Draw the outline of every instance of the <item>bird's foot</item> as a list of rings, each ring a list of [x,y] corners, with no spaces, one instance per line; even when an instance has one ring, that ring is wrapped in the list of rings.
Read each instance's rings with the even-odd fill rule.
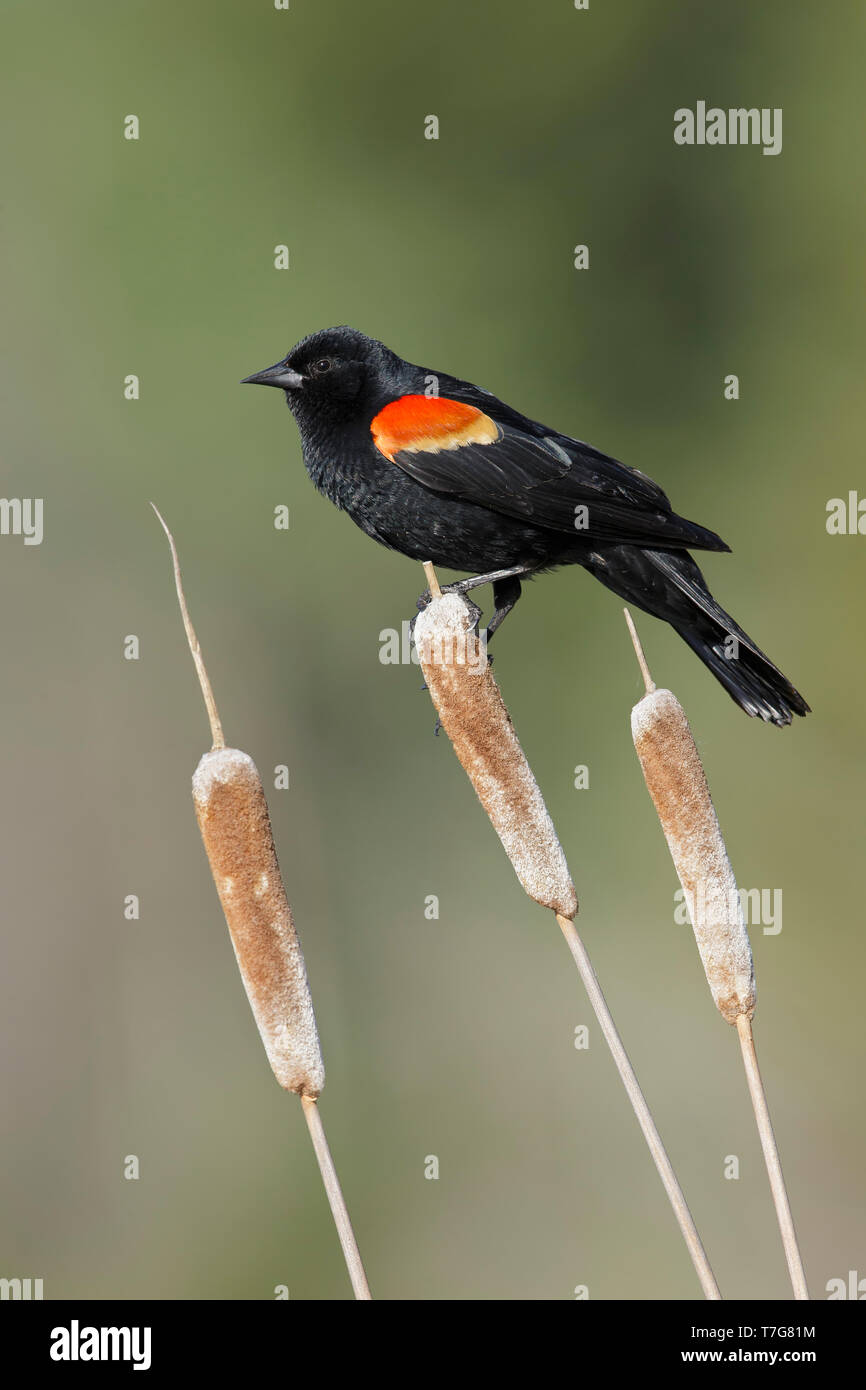
[[[409,631],[410,641],[414,647],[415,641],[414,632],[418,617],[431,602],[431,596],[429,590],[425,590],[416,601],[417,612],[409,621]],[[482,634],[479,630],[479,622],[483,611],[471,600],[463,595],[472,619],[471,628],[480,641],[487,643],[487,630]],[[447,586],[442,589],[442,594],[458,591],[459,585]]]

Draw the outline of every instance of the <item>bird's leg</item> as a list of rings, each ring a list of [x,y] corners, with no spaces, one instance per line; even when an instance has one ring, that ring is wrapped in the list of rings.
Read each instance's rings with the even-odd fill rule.
[[[458,581],[442,586],[441,592],[465,595],[473,589],[489,583],[493,586],[495,612],[483,636],[485,647],[494,633],[517,602],[521,594],[520,578],[532,574],[532,568],[527,566],[516,566],[509,569],[500,570]],[[416,607],[419,613],[430,604],[431,598],[429,589],[425,589],[417,600]],[[476,632],[481,611],[474,604],[467,600],[474,612]],[[414,629],[417,613],[410,623],[410,637],[414,641]]]
[[[504,581],[532,574],[532,569],[527,566],[516,566],[511,568],[499,570],[447,584],[441,587],[442,594],[451,593],[465,594],[476,588],[488,583],[494,585],[494,601],[498,605],[496,585],[502,585],[501,592],[508,593],[508,588]],[[426,588],[417,600],[416,607],[419,612],[428,606],[431,600],[430,590]],[[518,582],[516,595],[496,622],[494,615],[494,622],[497,627],[519,596],[520,586]]]
[[[520,579],[516,574],[493,582],[493,591],[495,611],[486,629],[486,641],[488,645],[492,636],[518,601],[522,591]]]
[[[529,574],[531,570],[526,566],[516,566],[511,568],[499,570],[476,576],[442,586],[442,593],[457,593],[464,594],[479,586],[489,583],[494,584],[494,597],[496,602],[496,585],[504,581]]]
[[[531,568],[526,566],[517,566],[512,568],[492,572],[443,586],[442,593],[453,592],[464,595],[473,589],[487,583],[492,584],[494,600],[494,614],[483,636],[485,648],[493,634],[517,602],[521,594],[520,578],[532,573]],[[488,656],[488,661],[492,662],[492,657]]]

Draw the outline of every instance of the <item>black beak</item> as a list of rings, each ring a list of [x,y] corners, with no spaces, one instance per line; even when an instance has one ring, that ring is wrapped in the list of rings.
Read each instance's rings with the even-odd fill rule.
[[[290,390],[300,388],[303,383],[303,377],[291,369],[283,361],[244,379],[240,384],[257,384]]]

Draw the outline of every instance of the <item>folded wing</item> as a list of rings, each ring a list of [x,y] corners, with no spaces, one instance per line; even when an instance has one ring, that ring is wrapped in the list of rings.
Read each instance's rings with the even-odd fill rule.
[[[628,543],[674,549],[692,548],[726,550],[726,544],[714,533],[675,514],[664,492],[646,476],[567,436],[532,433],[511,421],[500,421],[475,405],[444,397],[405,396],[385,407],[371,423],[374,442],[382,455],[429,490],[457,498],[552,531],[571,534],[580,540]],[[530,429],[542,429],[527,420]]]

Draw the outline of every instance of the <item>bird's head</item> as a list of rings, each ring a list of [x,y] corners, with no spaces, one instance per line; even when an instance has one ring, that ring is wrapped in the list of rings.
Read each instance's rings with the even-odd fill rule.
[[[257,384],[281,388],[285,392],[287,403],[301,425],[356,419],[370,412],[374,414],[389,400],[411,388],[417,369],[404,362],[381,343],[346,325],[317,332],[303,339],[282,359],[271,367],[245,378],[243,384]]]

